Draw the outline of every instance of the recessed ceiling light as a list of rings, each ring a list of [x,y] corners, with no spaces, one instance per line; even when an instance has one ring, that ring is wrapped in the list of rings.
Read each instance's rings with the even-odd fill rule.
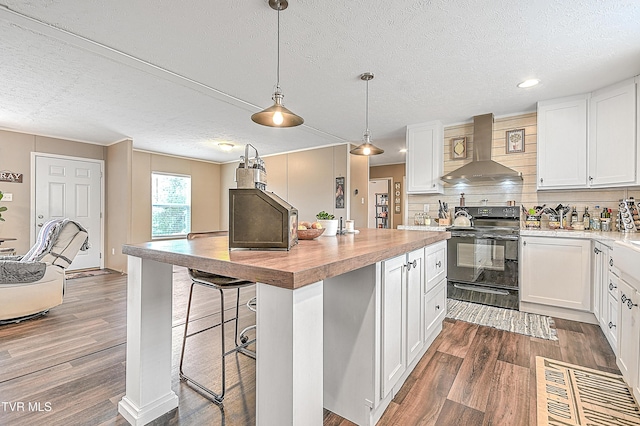
[[[230,143],[218,143],[218,147],[219,146],[221,150],[226,151],[231,151],[234,147],[234,145]]]
[[[405,148],[401,149],[398,151],[401,153],[406,153],[407,151],[407,149]]]
[[[539,84],[541,80],[537,79],[529,79],[522,82],[517,85],[520,88],[527,88],[535,86]]]

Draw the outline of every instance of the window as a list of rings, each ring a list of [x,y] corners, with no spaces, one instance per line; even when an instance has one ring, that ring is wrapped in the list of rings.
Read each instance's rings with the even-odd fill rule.
[[[153,172],[152,175],[152,238],[165,237],[184,236],[190,232],[191,216],[191,177],[189,176],[166,174]]]

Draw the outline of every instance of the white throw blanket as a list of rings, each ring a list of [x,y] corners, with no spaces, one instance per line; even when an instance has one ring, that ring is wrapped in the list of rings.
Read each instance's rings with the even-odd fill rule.
[[[77,226],[80,231],[84,231],[88,233],[84,227],[78,223],[66,218],[64,219],[54,219],[49,221],[44,224],[39,233],[36,242],[32,248],[22,257],[21,262],[28,262],[39,261],[46,254],[50,252],[56,241],[61,231],[67,223],[71,222]],[[81,250],[86,251],[89,247],[88,236],[80,249]]]

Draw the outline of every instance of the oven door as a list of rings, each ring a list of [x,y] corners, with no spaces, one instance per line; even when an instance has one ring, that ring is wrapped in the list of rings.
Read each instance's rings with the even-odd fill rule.
[[[479,233],[454,233],[448,243],[448,280],[458,282],[507,289],[518,289],[518,235],[509,234],[505,235],[477,232]]]

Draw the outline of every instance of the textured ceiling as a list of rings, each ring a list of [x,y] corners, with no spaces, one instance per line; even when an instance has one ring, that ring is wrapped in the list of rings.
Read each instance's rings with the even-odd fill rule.
[[[636,0],[495,1],[443,0],[352,0],[340,3],[312,0],[290,0],[289,8],[281,14],[281,82],[286,107],[305,118],[305,125],[288,129],[266,128],[253,123],[249,115],[270,105],[276,77],[276,14],[264,0],[221,1],[115,0],[0,0],[0,128],[104,144],[132,138],[135,148],[221,162],[237,159],[245,143],[252,143],[262,155],[346,142],[359,142],[365,129],[365,83],[358,78],[363,71],[376,74],[369,84],[369,125],[374,143],[388,151],[370,160],[372,164],[402,162],[405,125],[439,119],[446,124],[469,121],[473,115],[492,112],[497,116],[535,110],[535,101],[588,92],[640,73],[640,3]],[[541,86],[518,90],[516,84],[531,76],[542,80]],[[228,141],[240,146],[230,153],[221,152],[215,143]]]

